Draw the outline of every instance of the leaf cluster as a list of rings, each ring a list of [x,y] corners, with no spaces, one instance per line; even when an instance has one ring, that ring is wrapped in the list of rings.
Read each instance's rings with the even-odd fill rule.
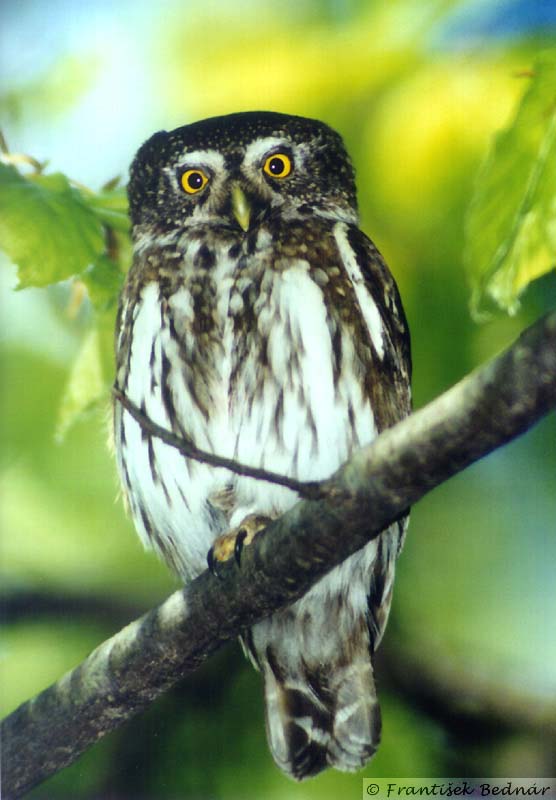
[[[57,434],[61,438],[76,419],[95,406],[105,397],[112,375],[112,334],[116,304],[130,255],[129,224],[125,189],[114,179],[97,193],[74,182],[60,172],[46,174],[43,166],[31,157],[4,153],[0,168],[0,241],[2,249],[17,268],[20,289],[31,287],[43,288],[66,281],[70,283],[68,310],[74,315],[84,302],[90,306],[93,321],[73,365],[59,412]]]

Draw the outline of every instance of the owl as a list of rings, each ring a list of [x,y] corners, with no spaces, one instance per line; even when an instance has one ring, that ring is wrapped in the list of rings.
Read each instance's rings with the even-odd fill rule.
[[[304,481],[327,479],[355,450],[410,413],[410,348],[406,320],[394,279],[373,243],[359,230],[354,171],[340,136],[321,121],[271,112],[247,112],[212,118],[153,135],[139,150],[133,162],[128,187],[134,249],[133,262],[120,298],[116,335],[117,387],[155,423],[194,443],[200,449]],[[383,635],[391,603],[395,564],[408,522],[401,519],[321,579],[300,600],[253,626],[242,637],[243,646],[264,679],[267,736],[275,763],[298,781],[329,767],[351,772],[364,766],[379,744],[381,721],[373,675],[373,655]],[[292,490],[193,461],[145,431],[121,404],[115,403],[114,423],[117,463],[125,498],[139,534],[186,581],[206,570],[208,554],[213,566],[249,541],[299,499]]]

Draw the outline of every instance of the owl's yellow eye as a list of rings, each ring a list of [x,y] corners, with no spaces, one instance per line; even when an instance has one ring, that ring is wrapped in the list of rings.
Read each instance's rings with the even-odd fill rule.
[[[263,167],[264,172],[271,177],[280,179],[288,176],[292,170],[292,160],[287,154],[277,153],[269,156],[266,160]]]
[[[208,177],[201,169],[188,169],[181,175],[181,185],[185,192],[189,194],[195,194],[205,187],[208,181]]]

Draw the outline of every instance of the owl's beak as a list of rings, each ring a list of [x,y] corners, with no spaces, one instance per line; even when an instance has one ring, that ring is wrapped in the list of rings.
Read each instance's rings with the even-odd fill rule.
[[[231,194],[231,199],[232,211],[235,218],[244,232],[247,232],[250,222],[251,210],[251,206],[247,197],[242,188],[237,183],[232,187]]]

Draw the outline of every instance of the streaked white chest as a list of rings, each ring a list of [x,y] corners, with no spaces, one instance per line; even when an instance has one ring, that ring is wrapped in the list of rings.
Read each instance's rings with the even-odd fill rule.
[[[202,342],[194,332],[195,282],[185,276],[182,287],[162,304],[157,283],[146,284],[135,308],[132,351],[126,390],[129,397],[155,422],[170,429],[172,425],[164,395],[169,392],[180,427],[198,446],[223,456],[305,480],[326,478],[346,459],[353,447],[371,440],[376,433],[372,410],[353,368],[355,353],[349,334],[342,336],[342,365],[340,375],[333,376],[332,342],[326,302],[322,290],[311,277],[309,263],[297,259],[286,270],[238,275],[236,263],[222,256],[217,262],[213,277],[212,336]],[[152,544],[144,516],[148,514],[182,574],[196,575],[206,566],[206,553],[215,537],[229,526],[237,525],[248,513],[279,514],[296,503],[295,493],[274,485],[235,476],[226,471],[187,461],[174,449],[155,439],[148,448],[137,423],[125,414],[124,422],[130,502],[136,524],[145,542]],[[228,485],[234,486],[234,508],[228,517],[211,506],[210,497]],[[251,325],[238,341],[237,322],[246,312],[246,301],[253,304],[248,310]]]

